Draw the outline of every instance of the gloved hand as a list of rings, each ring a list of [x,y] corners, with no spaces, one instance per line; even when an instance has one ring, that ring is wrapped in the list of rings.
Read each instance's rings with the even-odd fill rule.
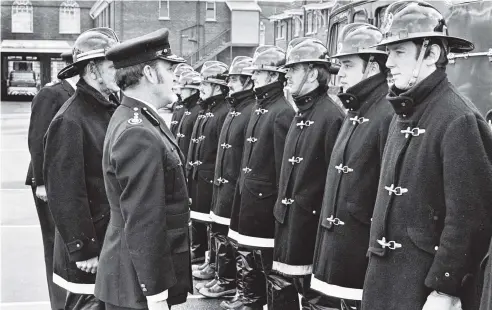
[[[427,300],[422,310],[462,310],[461,300],[457,297],[437,292],[438,291],[433,291],[427,298]]]

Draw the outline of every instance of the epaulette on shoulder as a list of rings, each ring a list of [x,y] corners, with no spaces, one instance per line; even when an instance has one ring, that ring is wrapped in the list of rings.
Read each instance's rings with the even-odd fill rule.
[[[59,80],[53,80],[55,81],[51,81],[46,84],[45,83],[45,87],[48,87],[56,85],[61,83],[61,81]]]
[[[159,126],[160,124],[159,120],[153,115],[151,113],[146,107],[144,107],[141,109],[141,113],[155,126]]]

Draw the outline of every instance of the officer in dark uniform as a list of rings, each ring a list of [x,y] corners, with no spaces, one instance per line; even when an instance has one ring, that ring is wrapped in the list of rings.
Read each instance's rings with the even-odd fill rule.
[[[184,108],[184,113],[178,125],[176,135],[176,140],[183,154],[187,154],[189,147],[194,124],[198,116],[200,111],[202,111],[201,107],[198,103],[200,99],[199,86],[201,82],[201,75],[197,72],[184,72],[179,79],[181,97]]]
[[[117,35],[110,28],[95,28],[82,33],[74,43],[73,54],[74,63],[63,69],[58,75],[61,80],[79,74],[80,78],[74,95],[67,100],[52,121],[45,136],[43,169],[49,207],[56,226],[54,256],[54,268],[53,281],[68,291],[64,309],[104,309],[104,304],[94,297],[94,287],[98,258],[109,219],[109,206],[104,187],[102,165],[102,151],[107,125],[117,105],[109,100],[111,94],[119,90],[114,80],[115,69],[112,62],[105,59],[105,50],[118,43]]]
[[[255,102],[255,96],[253,90],[252,72],[245,69],[252,66],[252,58],[244,56],[238,56],[232,61],[228,77],[229,97],[225,98],[229,106],[229,110],[220,134],[217,158],[215,166],[214,195],[210,216],[213,221],[212,229],[216,253],[215,265],[216,267],[215,278],[198,291],[203,295],[213,298],[234,294],[236,286],[236,267],[234,247],[227,235],[235,188],[239,174],[245,137],[245,132],[251,113],[252,106]]]
[[[290,127],[286,139],[279,185],[279,192],[274,211],[276,222],[274,256],[272,273],[268,278],[268,304],[270,309],[299,309],[297,294],[288,291],[291,282],[298,288],[299,294],[306,295],[309,285],[312,269],[312,260],[324,186],[331,153],[345,114],[341,108],[327,96],[328,82],[331,76],[330,69],[336,74],[336,69],[331,67],[326,47],[317,39],[309,38],[297,38],[289,43],[286,67],[288,71],[286,75],[287,84],[298,111]]]
[[[45,85],[33,99],[31,107],[31,114],[28,135],[28,145],[31,156],[31,160],[29,167],[25,184],[31,186],[40,224],[43,242],[48,288],[52,310],[63,309],[65,301],[66,293],[62,288],[54,284],[52,280],[53,276],[53,257],[55,230],[55,225],[51,213],[47,204],[46,191],[43,175],[44,152],[43,147],[43,138],[48,128],[51,121],[61,107],[74,93],[78,79],[78,75],[65,80],[61,80]],[[66,52],[61,54],[61,58],[68,64],[72,63],[72,52]]]
[[[204,255],[210,241],[209,232],[207,234],[207,226],[212,222],[210,216],[210,208],[212,203],[214,171],[220,132],[228,111],[228,105],[224,102],[228,92],[226,79],[228,66],[218,61],[209,61],[204,63],[201,72],[202,80],[200,86],[200,92],[201,104],[204,111],[198,118],[194,125],[188,152],[186,167],[190,194],[192,201],[191,209],[192,227],[192,262],[198,262],[204,260]],[[200,279],[212,279],[214,275],[213,264],[202,270],[194,270],[193,276]]]
[[[117,70],[116,80],[123,93],[121,105],[115,112],[109,124],[105,142],[103,159],[104,181],[111,209],[111,217],[101,253],[96,285],[96,296],[106,303],[106,310],[119,309],[139,309],[160,310],[185,302],[188,292],[192,292],[189,235],[189,207],[183,163],[185,159],[172,135],[157,111],[177,98],[172,91],[172,66],[177,63],[183,63],[184,59],[172,54],[169,43],[169,30],[161,29],[146,35],[132,39],[110,49],[107,53],[107,58],[113,61]]]
[[[332,58],[336,58],[342,63],[338,75],[343,91],[337,95],[348,112],[335,144],[328,169],[321,213],[313,261],[313,276],[310,287],[321,293],[323,297],[313,301],[319,309],[328,308],[360,309],[360,300],[362,296],[362,288],[367,265],[367,248],[371,219],[377,192],[382,155],[390,122],[394,113],[386,98],[388,91],[386,62],[387,54],[380,49],[372,47],[382,41],[382,33],[373,25],[361,23],[355,23],[345,26],[342,30],[338,44],[338,53]]]
[[[184,114],[185,110],[182,100],[181,93],[181,86],[179,82],[179,79],[182,73],[188,72],[192,72],[194,71],[192,67],[185,63],[180,63],[175,67],[174,72],[174,77],[173,90],[176,95],[178,99],[174,104],[172,117],[170,125],[170,129],[174,136],[176,137],[178,125]]]
[[[242,265],[243,290],[239,300],[227,304],[228,307],[240,309],[261,309],[266,301],[266,282],[265,273],[270,272],[273,259],[273,253],[275,221],[273,215],[273,209],[277,198],[282,160],[286,135],[295,113],[283,95],[283,87],[285,70],[280,68],[285,64],[285,52],[280,48],[273,46],[261,46],[255,51],[253,65],[250,69],[254,71],[253,78],[255,85],[256,103],[253,109],[246,131],[241,170],[235,193],[230,227],[228,236],[237,242],[239,246],[238,255]]]
[[[382,28],[383,36],[380,46],[385,46],[389,52],[386,66],[390,69],[394,82],[387,97],[396,114],[392,120],[382,158],[381,170],[371,227],[368,252],[369,260],[363,289],[362,306],[364,310],[385,309],[412,310],[457,309],[478,309],[480,298],[480,263],[487,251],[491,235],[491,210],[492,192],[490,186],[492,175],[492,131],[475,106],[458,92],[448,81],[445,71],[448,53],[470,52],[475,47],[469,41],[449,36],[442,14],[428,3],[416,1],[398,1],[388,6]]]

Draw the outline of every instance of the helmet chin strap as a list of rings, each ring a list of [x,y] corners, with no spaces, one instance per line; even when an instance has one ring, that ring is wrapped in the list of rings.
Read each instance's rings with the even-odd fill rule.
[[[429,43],[429,39],[425,38],[422,44],[422,47],[414,69],[412,73],[412,78],[408,81],[407,88],[408,89],[412,87],[416,84],[422,65],[425,54],[427,51]]]
[[[374,55],[371,55],[369,59],[366,67],[363,73],[362,81],[363,80],[365,80],[369,74],[370,72],[370,68],[372,67],[374,60]]]
[[[309,72],[309,70],[313,68],[313,65],[311,64],[309,64],[308,69],[305,73],[301,82],[298,87],[296,91],[292,93],[292,97],[299,97],[299,94],[303,88],[307,80]]]
[[[246,90],[247,85],[248,85],[251,80],[251,76],[248,76],[246,80],[242,86],[241,92],[242,91]]]

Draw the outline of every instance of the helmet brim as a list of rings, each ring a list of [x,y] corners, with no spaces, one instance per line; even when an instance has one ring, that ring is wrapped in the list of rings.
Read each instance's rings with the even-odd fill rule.
[[[387,56],[387,53],[383,51],[359,51],[361,52],[345,53],[340,53],[330,57],[333,58],[338,58],[346,56],[365,55],[378,55]]]
[[[416,39],[433,38],[440,38],[446,40],[448,44],[450,52],[455,53],[464,53],[473,51],[474,47],[474,44],[468,40],[456,37],[441,35],[438,33],[435,34],[431,33],[417,33],[404,38],[400,38],[396,36],[391,37],[387,39],[383,39],[380,43],[371,47],[386,47],[389,45],[411,41]]]
[[[90,60],[99,59],[103,59],[103,57],[96,57],[98,58],[87,59],[81,60],[74,63],[68,65],[62,69],[61,69],[57,75],[57,78],[61,80],[73,77],[80,74],[82,72],[81,71]]]
[[[289,63],[283,66],[283,68],[288,69],[292,67],[297,64],[317,64],[324,65],[330,74],[337,74],[340,68],[340,66],[331,62],[327,60],[317,59],[305,59],[305,60],[294,62]]]
[[[256,66],[251,66],[253,67],[247,67],[242,70],[246,70],[257,71],[266,71],[271,72],[284,73],[285,75],[286,71],[283,68],[283,66],[276,68],[278,67],[270,66],[264,66],[260,67]]]

